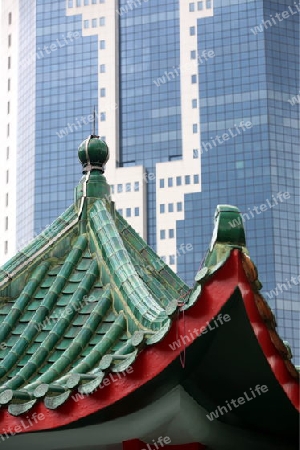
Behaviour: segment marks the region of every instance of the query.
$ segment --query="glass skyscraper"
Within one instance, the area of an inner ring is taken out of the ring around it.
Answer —
[[[18,249],[55,219],[72,201],[73,189],[80,177],[76,153],[77,145],[94,130],[92,111],[96,110],[96,132],[107,140],[111,154],[106,173],[118,209],[131,224],[183,279],[191,284],[209,243],[213,226],[212,220],[216,204],[232,204],[238,206],[243,214],[250,255],[257,265],[264,295],[276,313],[280,333],[293,347],[295,362],[299,362],[299,325],[300,321],[299,290],[299,152],[299,31],[300,5],[291,0],[214,0],[198,1],[166,0],[32,0],[8,2],[4,0],[3,22],[8,22],[5,31],[17,47],[12,56],[5,37],[5,55],[11,59],[5,72],[9,80],[18,67],[18,100],[7,118],[17,129],[17,142],[10,152],[17,151],[16,232]],[[1,244],[5,255],[10,244],[4,232]],[[10,31],[16,20],[18,24],[16,37]]]

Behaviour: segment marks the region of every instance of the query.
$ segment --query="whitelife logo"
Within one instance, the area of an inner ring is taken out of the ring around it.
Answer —
[[[238,399],[232,399],[229,401],[225,400],[226,406],[218,406],[216,410],[211,412],[211,413],[206,415],[210,421],[212,421],[216,419],[221,415],[228,413],[228,412],[233,410],[232,405],[235,409],[247,402],[251,401],[257,397],[257,396],[251,387],[250,390],[251,396],[248,396],[247,392],[243,392],[244,396],[238,397]],[[260,386],[260,384],[256,385],[254,389],[258,395],[259,396],[263,393],[269,392],[268,391],[268,387],[265,385]]]
[[[288,278],[285,279],[287,283],[277,283],[275,289],[265,293],[268,297],[270,299],[272,299],[275,295],[275,297],[279,295],[279,294],[283,292],[283,288],[286,291],[293,288],[293,287],[290,283],[290,281],[292,282],[294,286],[295,286],[299,285],[300,281],[300,275],[299,275],[296,277],[292,276],[290,280],[287,279]],[[297,281],[298,279],[298,283]]]
[[[126,377],[127,374],[131,374],[133,371],[133,369],[130,365],[128,368],[121,372],[116,372],[114,378],[114,375],[111,371],[108,376],[104,378],[103,379],[100,385],[91,392],[88,394],[82,394],[78,392],[74,395],[70,396],[75,402],[77,402],[92,394],[96,392],[100,389],[103,389],[104,387],[109,385],[122,378]]]
[[[259,206],[254,206],[251,211],[248,207],[249,213],[242,213],[240,217],[231,221],[229,221],[230,226],[233,228],[241,225],[242,222],[245,222],[246,218],[250,220],[249,214],[253,218],[255,217],[253,213],[254,212],[258,215],[266,211],[270,208],[270,209],[278,205],[279,204],[278,199],[281,203],[290,198],[290,193],[288,192],[278,192],[276,195],[276,199],[272,193],[272,197],[271,201],[268,199],[264,200],[267,202],[262,204],[258,207]],[[273,199],[273,204],[272,202]]]
[[[143,450],[152,450],[154,445],[156,450],[160,450],[158,449],[162,447],[171,443],[171,441],[170,437],[167,436],[163,438],[161,435],[157,440],[158,441],[152,440],[153,444],[145,444],[148,446],[145,448],[140,449]]]
[[[21,433],[25,430],[30,428],[31,427],[35,424],[45,419],[45,415],[42,413],[33,413],[29,418],[27,415],[26,419],[20,421],[20,424],[13,427],[12,428],[2,429],[2,432],[0,436],[2,441],[4,441],[17,434]]]
[[[206,325],[201,327],[200,329],[194,328],[194,331],[188,330],[188,334],[182,336],[171,344],[168,344],[172,351],[181,348],[182,343],[184,345],[191,342],[198,336],[206,334],[209,331],[211,331],[217,328],[225,323],[230,321],[231,317],[227,314],[224,315],[220,314],[215,318],[213,318],[210,322],[206,322]]]
[[[273,25],[278,25],[278,23],[283,21],[284,20],[289,18],[294,15],[299,13],[300,11],[300,3],[298,3],[294,2],[295,7],[294,10],[292,5],[288,6],[288,10],[286,10],[280,13],[280,12],[275,14],[274,18],[272,14],[268,16],[270,17],[270,19],[264,20],[261,21],[261,25],[258,25],[253,28],[251,28],[251,32],[255,35],[259,33],[261,33],[266,29],[273,27]]]

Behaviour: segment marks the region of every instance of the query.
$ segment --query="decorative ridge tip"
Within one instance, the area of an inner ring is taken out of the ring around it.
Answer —
[[[199,293],[199,284],[203,283],[204,281],[222,266],[224,265],[234,248],[239,249],[243,254],[248,255],[248,251],[246,247],[246,243],[245,232],[241,213],[237,207],[226,204],[217,205],[214,216],[214,228],[210,246],[198,272],[195,277],[197,292],[193,292],[192,295],[194,301]],[[260,288],[258,284],[256,288]]]
[[[215,226],[211,243],[210,250],[211,252],[215,243],[217,242],[230,245],[246,247],[246,242],[245,233],[242,216],[240,211],[237,207],[230,205],[217,205],[214,216],[214,220]]]

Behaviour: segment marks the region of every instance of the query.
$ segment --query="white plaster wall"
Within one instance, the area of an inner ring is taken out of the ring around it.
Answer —
[[[131,217],[125,217],[132,227],[146,240],[147,234],[147,209],[146,205],[147,185],[144,178],[144,168],[140,166],[124,168],[118,167],[119,163],[119,51],[118,20],[119,16],[117,12],[118,8],[118,0],[110,0],[101,4],[100,3],[77,7],[75,0],[73,8],[68,8],[68,1],[66,1],[66,10],[68,15],[82,14],[82,32],[83,36],[94,35],[98,36],[98,91],[99,100],[98,121],[98,134],[105,139],[109,147],[110,153],[110,159],[107,165],[106,176],[108,183],[114,187],[114,193],[112,197],[116,204],[116,209],[125,211],[126,208],[132,208]],[[138,192],[133,191],[117,193],[117,185],[121,183],[124,187],[128,183],[132,184],[138,181],[140,187]],[[100,97],[100,89],[105,87],[106,93],[106,97]],[[105,17],[105,25],[100,27],[99,23],[100,17]],[[100,40],[105,40],[105,49],[100,49]],[[97,19],[98,26],[94,28],[92,26],[92,19]],[[105,65],[106,69],[105,73],[100,73],[100,65]],[[106,113],[106,121],[101,121],[101,113]],[[139,216],[134,216],[134,208],[139,208]],[[85,29],[85,21],[89,21],[89,27]]]
[[[184,194],[201,191],[201,159],[200,110],[199,86],[198,69],[198,64],[204,64],[210,59],[207,54],[199,55],[197,48],[198,44],[197,35],[197,19],[213,16],[213,0],[210,8],[206,8],[206,1],[202,1],[203,7],[202,11],[197,9],[198,1],[190,2],[180,1],[180,70],[180,79],[182,142],[182,149],[183,159],[179,161],[174,161],[159,163],[156,166],[157,179],[156,183],[157,201],[157,253],[166,258],[166,262],[170,265],[170,256],[175,255],[175,264],[171,264],[172,270],[177,271],[177,259],[183,251],[176,247],[176,220],[184,220]],[[165,213],[160,214],[160,204],[169,204],[174,203],[174,212],[169,213],[167,209]],[[175,238],[168,239],[168,229],[175,229]],[[176,176],[182,176],[182,186],[176,186]],[[182,212],[176,212],[176,206],[178,202],[182,202]],[[160,239],[160,230],[166,230],[166,239]],[[173,177],[173,187],[168,187],[168,177]],[[190,175],[191,184],[185,184],[185,175]],[[192,108],[192,99],[197,99],[197,108]],[[165,181],[165,187],[160,189],[160,181],[163,177]],[[189,4],[194,4],[195,11],[190,13]],[[190,27],[195,27],[195,35],[190,35]],[[191,51],[196,51],[196,59],[191,59]],[[199,183],[194,183],[194,175],[199,175]],[[197,75],[196,83],[191,82],[192,75]],[[197,125],[197,133],[193,133],[193,124]],[[198,150],[198,158],[194,158],[194,150]],[[189,246],[189,241],[184,244]]]

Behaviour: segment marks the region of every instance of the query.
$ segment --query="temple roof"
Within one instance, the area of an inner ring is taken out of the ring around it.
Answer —
[[[92,173],[87,172],[77,189],[77,201],[60,216],[55,222],[4,266],[0,272],[1,325],[0,340],[5,346],[1,353],[0,376],[3,381],[1,386],[0,405],[9,404],[8,409],[12,414],[19,414],[33,406],[37,399],[43,398],[49,408],[57,407],[69,397],[72,387],[87,394],[101,383],[105,370],[123,371],[133,363],[141,345],[150,345],[162,339],[170,327],[170,315],[176,307],[170,309],[171,300],[187,295],[189,289],[156,254],[118,213],[111,202],[109,188],[100,170],[95,170],[95,164]],[[102,147],[103,143],[98,138],[91,138],[88,148]],[[85,144],[79,147],[79,155],[84,162],[84,171],[87,166],[82,149]],[[85,198],[83,190],[87,190]]]
[[[0,406],[0,420],[3,427],[14,424],[31,409],[46,412],[49,420],[34,424],[29,431],[60,427],[101,410],[130,395],[141,386],[145,385],[182,357],[182,348],[170,349],[171,343],[194,324],[202,322],[206,327],[226,305],[244,303],[245,312],[239,314],[252,325],[251,339],[260,352],[256,359],[261,361],[262,373],[271,375],[280,388],[276,398],[289,409],[287,416],[293,417],[293,410],[299,408],[299,387],[298,374],[291,361],[291,353],[276,332],[276,323],[273,313],[259,292],[261,287],[255,267],[247,252],[243,222],[233,228],[228,222],[241,217],[238,209],[229,205],[219,205],[216,211],[213,237],[202,268],[195,276],[195,285],[191,289],[165,264],[115,209],[103,172],[109,155],[107,145],[96,136],[91,136],[79,146],[79,156],[83,166],[83,176],[75,191],[75,202],[65,212],[26,247],[0,269]],[[102,386],[108,374],[124,374],[130,367],[139,367],[133,376],[129,375],[109,386]],[[75,391],[85,396],[81,404],[72,400]],[[189,347],[200,338],[195,334],[185,346]],[[207,342],[205,351],[208,355],[211,343]],[[224,377],[230,387],[229,373]],[[232,386],[239,373],[232,376]],[[56,410],[60,410],[60,416],[55,415]]]

